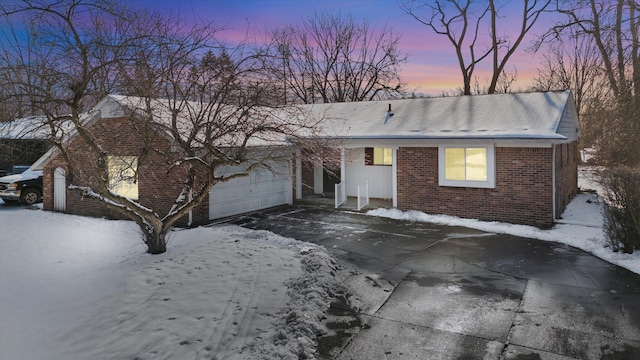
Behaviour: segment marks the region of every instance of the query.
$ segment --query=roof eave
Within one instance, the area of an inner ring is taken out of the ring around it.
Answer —
[[[348,140],[548,140],[565,141],[569,139],[565,136],[560,134],[551,134],[547,135],[514,135],[492,136],[469,135],[467,136],[413,136],[391,135],[374,135],[352,136],[319,136],[316,138],[323,139]]]

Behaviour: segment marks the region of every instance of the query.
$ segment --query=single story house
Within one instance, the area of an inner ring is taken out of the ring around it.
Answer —
[[[547,92],[305,105],[299,106],[303,114],[319,121],[318,132],[308,136],[323,140],[339,150],[327,156],[326,161],[309,161],[291,148],[287,156],[271,166],[279,171],[257,170],[246,177],[215,185],[208,199],[190,214],[187,224],[202,224],[214,219],[291,203],[309,193],[334,193],[336,197],[357,196],[359,187],[368,185],[369,197],[389,200],[391,205],[401,210],[418,210],[430,213],[547,227],[551,226],[577,191],[577,140],[579,135],[578,116],[570,91]],[[110,153],[120,156],[132,156],[142,144],[126,120],[126,97],[109,95],[90,112],[96,116],[92,131]],[[67,189],[66,165],[54,152],[43,163],[44,209],[104,217],[106,210],[95,201]],[[158,185],[167,189],[180,188],[179,180],[155,173],[154,160],[148,158],[137,169],[136,195],[143,205],[160,209],[171,207],[175,191],[158,191]],[[72,154],[83,154],[82,148],[71,140]],[[82,169],[82,159],[77,158],[77,168]],[[156,141],[171,141],[161,135]]]
[[[570,91],[523,93],[313,105],[309,111],[324,118],[322,136],[337,142],[341,150],[339,163],[330,174],[339,178],[338,195],[357,196],[358,186],[362,189],[368,184],[369,197],[391,199],[392,206],[404,211],[417,210],[433,214],[443,214],[467,218],[549,227],[562,213],[568,203],[577,192],[577,140],[579,136],[578,114]],[[300,180],[305,182],[303,189],[313,189],[314,193],[333,192],[331,178],[320,162],[303,166]]]

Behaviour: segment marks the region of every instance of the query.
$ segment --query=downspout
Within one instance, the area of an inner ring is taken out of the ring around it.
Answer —
[[[552,219],[555,223],[556,217],[556,149],[555,144],[552,144]]]
[[[397,182],[397,148],[393,148],[392,151],[392,207],[397,209],[398,205],[398,201],[397,196],[398,198],[397,189],[398,191]]]

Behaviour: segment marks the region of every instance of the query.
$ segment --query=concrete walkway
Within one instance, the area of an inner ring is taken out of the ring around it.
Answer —
[[[566,245],[499,234],[492,234],[466,228],[407,222],[315,207],[294,206],[243,216],[234,221],[240,225],[255,229],[266,229],[285,236],[322,245],[344,262],[367,274],[371,289],[360,289],[365,302],[361,303],[356,329],[342,329],[343,337],[332,347],[320,350],[326,358],[349,359],[640,359],[640,276]]]

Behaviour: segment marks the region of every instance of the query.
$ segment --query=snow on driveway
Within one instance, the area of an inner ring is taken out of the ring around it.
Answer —
[[[312,245],[281,237],[265,231],[253,231],[233,226],[205,227],[172,232],[168,253],[153,256],[146,254],[135,224],[129,221],[110,221],[0,205],[0,359],[99,359],[114,358],[146,359],[277,358],[315,357],[315,335],[330,301],[329,294],[341,290],[338,266],[325,251]]]

